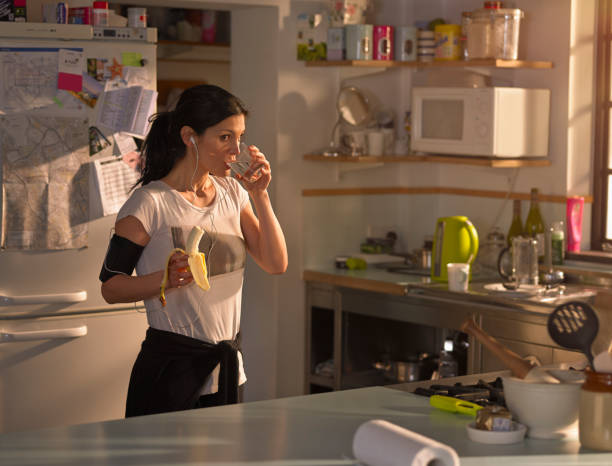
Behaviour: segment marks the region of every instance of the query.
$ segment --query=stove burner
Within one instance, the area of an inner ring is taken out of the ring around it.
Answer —
[[[458,383],[453,385],[433,384],[427,388],[417,388],[413,393],[424,396],[440,395],[449,396],[476,403],[482,406],[495,405],[505,406],[505,400],[503,394],[503,386],[501,378],[498,377],[495,381],[489,383],[480,379],[476,384],[470,385],[465,385]]]

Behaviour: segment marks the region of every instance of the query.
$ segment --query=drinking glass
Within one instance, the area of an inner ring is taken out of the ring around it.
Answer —
[[[254,162],[252,158],[247,144],[241,141],[240,146],[240,151],[236,157],[236,161],[230,164],[230,168],[233,172],[238,174],[248,182],[255,182],[261,175],[261,169],[264,165],[262,163]]]
[[[538,285],[539,278],[538,263],[538,255],[537,240],[530,237],[514,237],[512,240],[512,275],[517,287],[523,284],[534,285]]]

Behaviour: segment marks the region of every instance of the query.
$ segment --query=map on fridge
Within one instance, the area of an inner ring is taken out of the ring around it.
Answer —
[[[89,214],[89,175],[88,122],[86,118],[73,118],[50,116],[32,112],[12,115],[0,115],[0,158],[2,166],[2,234],[0,240],[2,249],[50,250],[80,248],[87,245]]]
[[[155,108],[157,96],[157,92],[152,90],[146,89],[141,86],[130,86],[116,89],[105,90],[100,103],[101,107],[98,112],[97,124],[106,128],[114,132],[124,132],[143,139],[148,131],[149,122],[148,120]]]

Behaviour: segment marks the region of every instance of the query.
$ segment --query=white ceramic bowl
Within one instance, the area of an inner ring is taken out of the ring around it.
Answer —
[[[579,400],[581,384],[581,380],[565,383],[534,383],[512,377],[503,377],[503,386],[506,403],[508,408],[516,420],[528,427],[527,436],[537,438],[563,438],[576,429],[579,412]]]

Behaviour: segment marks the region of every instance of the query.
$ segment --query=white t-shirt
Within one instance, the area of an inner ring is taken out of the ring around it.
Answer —
[[[210,286],[210,290],[204,291],[193,282],[186,286],[166,291],[166,307],[162,306],[157,296],[144,301],[149,325],[156,329],[177,333],[214,344],[224,340],[234,340],[240,328],[241,303],[244,269],[246,261],[246,248],[240,225],[240,213],[249,200],[247,193],[234,178],[210,176],[217,192],[215,198],[209,206],[201,208],[193,205],[175,190],[159,179],[136,189],[118,212],[117,219],[132,215],[141,222],[150,239],[136,266],[137,275],[143,275],[164,270],[170,252],[177,247],[184,249],[187,238],[193,226],[199,226],[205,231],[198,248],[205,256]],[[218,365],[205,382],[201,394],[215,393],[218,389]],[[241,355],[239,351],[239,385],[246,381]]]

